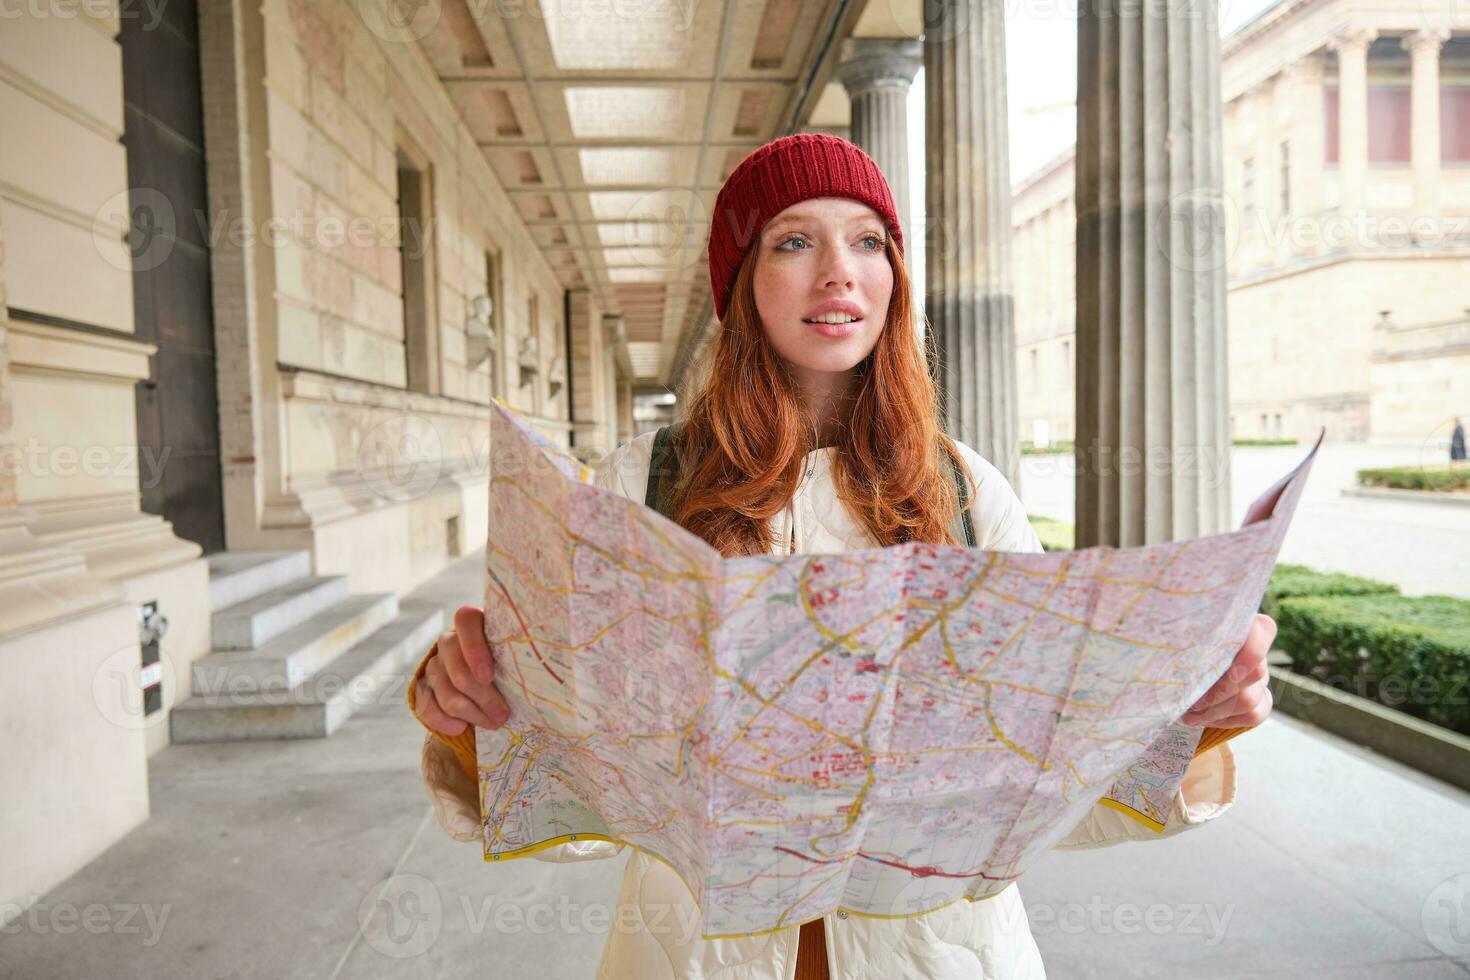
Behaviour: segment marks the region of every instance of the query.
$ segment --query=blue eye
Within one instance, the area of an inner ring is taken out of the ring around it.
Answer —
[[[811,246],[803,236],[795,235],[774,246],[779,250],[794,251],[810,250]],[[861,240],[867,251],[882,252],[886,246],[886,240],[876,234],[869,234]],[[804,247],[800,249],[792,248],[786,248],[786,246],[798,242],[803,243]]]

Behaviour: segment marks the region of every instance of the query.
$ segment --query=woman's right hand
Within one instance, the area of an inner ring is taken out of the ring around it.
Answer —
[[[493,661],[484,633],[484,611],[469,605],[456,610],[453,629],[440,635],[436,655],[430,658],[415,690],[415,712],[421,722],[435,731],[447,736],[458,736],[468,725],[494,729],[504,725],[511,711],[493,682]]]

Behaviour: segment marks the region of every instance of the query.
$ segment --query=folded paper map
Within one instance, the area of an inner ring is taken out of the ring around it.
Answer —
[[[704,937],[752,934],[796,924],[842,909],[865,915],[909,915],[998,892],[1079,824],[1099,801],[1162,829],[1202,730],[1177,720],[1225,672],[1246,637],[1316,450],[1255,502],[1240,530],[1157,546],[1011,554],[916,542],[850,553],[722,558],[709,544],[643,505],[592,484],[592,472],[499,402],[493,412],[485,622],[499,688],[513,711],[505,727],[476,731],[486,860],[505,860],[571,841],[606,840],[631,845],[671,865],[699,903]]]

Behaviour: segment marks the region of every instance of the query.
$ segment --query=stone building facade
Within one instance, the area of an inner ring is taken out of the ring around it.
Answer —
[[[1366,9],[1343,0],[1281,0],[1221,41],[1228,274],[1230,430],[1235,438],[1310,438],[1325,424],[1329,439],[1415,441],[1434,437],[1453,414],[1470,415],[1463,372],[1434,358],[1462,356],[1459,342],[1447,340],[1414,346],[1416,358],[1377,356],[1387,326],[1402,331],[1462,321],[1470,298],[1470,27],[1453,3],[1411,0]],[[1014,204],[1021,439],[1034,442],[1073,438],[1074,314],[1073,153],[1069,150],[1017,184]]]
[[[0,25],[0,448],[0,674],[17,696],[6,713],[0,778],[15,794],[0,822],[8,839],[37,841],[3,875],[0,904],[11,910],[52,886],[148,816],[147,758],[170,743],[170,715],[199,688],[191,673],[222,645],[211,595],[231,554],[286,553],[324,615],[362,595],[381,600],[336,624],[355,641],[409,619],[391,601],[486,539],[488,403],[499,397],[560,443],[593,460],[632,433],[632,376],[623,322],[586,270],[559,268],[526,215],[541,205],[518,198],[427,47],[466,25],[404,23],[372,5],[333,0],[269,0],[265,3],[35,4],[7,13]],[[168,619],[157,662],[148,668],[139,612],[150,602]],[[158,703],[146,706],[138,686],[160,676]],[[413,642],[437,619],[417,616]]]
[[[398,698],[407,672],[443,624],[442,611],[399,603],[400,597],[487,538],[489,404],[497,398],[589,463],[636,434],[635,392],[659,413],[712,326],[704,239],[715,194],[734,165],[763,142],[792,131],[851,129],[849,96],[837,72],[860,38],[870,69],[843,72],[874,116],[863,130],[872,147],[904,145],[890,95],[913,80],[921,4],[725,4],[713,19],[678,5],[401,4],[387,0],[228,0],[155,4],[41,2],[0,13],[0,680],[20,695],[5,713],[0,779],[22,802],[0,815],[7,840],[40,842],[0,878],[0,911],[23,907],[148,816],[147,760],[172,742],[329,735],[352,709],[341,690]]]

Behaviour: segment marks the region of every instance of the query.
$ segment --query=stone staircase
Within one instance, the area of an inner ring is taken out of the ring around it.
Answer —
[[[360,706],[387,698],[403,699],[405,685],[418,660],[445,626],[441,605],[423,601],[400,601],[394,594],[351,594],[345,576],[312,576],[307,550],[222,552],[209,556],[213,651],[191,664],[191,696],[175,704],[169,717],[173,743],[324,737],[332,733]]]

